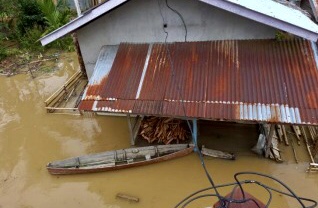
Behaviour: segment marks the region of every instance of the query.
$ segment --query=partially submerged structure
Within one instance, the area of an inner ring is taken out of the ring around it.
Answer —
[[[96,7],[91,9],[69,23],[41,39],[43,46],[70,33],[76,33],[89,81],[78,108],[83,112],[91,112],[108,115],[127,115],[131,122],[130,116],[148,116],[171,117],[193,120],[193,137],[196,138],[196,119],[253,123],[318,125],[318,56],[317,52],[318,26],[305,12],[288,2],[271,0],[184,0],[110,0]],[[139,121],[138,118],[131,126],[131,136],[133,145]],[[312,5],[315,10],[315,1],[311,0]]]

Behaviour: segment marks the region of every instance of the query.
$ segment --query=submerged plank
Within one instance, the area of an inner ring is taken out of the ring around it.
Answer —
[[[218,158],[231,160],[235,160],[235,156],[234,154],[221,151],[217,150],[214,150],[206,148],[203,145],[201,152],[204,155],[213,157]]]
[[[117,198],[125,200],[132,202],[139,202],[139,198],[134,196],[131,196],[126,194],[120,193],[119,193],[116,195],[116,199]]]

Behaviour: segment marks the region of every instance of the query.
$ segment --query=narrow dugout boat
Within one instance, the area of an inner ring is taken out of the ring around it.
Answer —
[[[47,168],[50,174],[74,174],[87,173],[100,172],[134,167],[152,164],[184,156],[190,154],[193,150],[193,146],[189,146],[188,144],[173,144],[171,145],[163,145],[131,148],[104,152],[82,156],[70,158],[65,160],[55,161],[47,164]]]
[[[226,205],[222,206],[220,201],[213,205],[215,206],[212,207],[217,208],[221,207],[234,208],[265,208],[266,206],[259,200],[250,194],[248,192],[244,191],[245,198],[243,196],[242,191],[239,187],[235,187],[232,192],[225,196],[227,197],[224,198],[237,200],[241,200],[245,199],[246,200],[246,202],[240,203],[236,203],[234,202],[230,203],[226,203]]]

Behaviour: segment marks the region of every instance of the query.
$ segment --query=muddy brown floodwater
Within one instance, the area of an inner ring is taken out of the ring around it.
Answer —
[[[96,116],[91,118],[74,116],[46,114],[43,101],[66,81],[78,68],[77,64],[70,60],[76,59],[74,54],[68,54],[66,59],[58,64],[61,69],[46,75],[41,75],[33,79],[28,75],[19,75],[11,77],[0,77],[0,208],[37,208],[64,207],[71,208],[92,207],[97,208],[172,207],[189,194],[199,189],[208,187],[209,183],[206,177],[196,154],[192,154],[183,158],[143,167],[101,173],[69,176],[53,176],[48,173],[45,166],[49,161],[85,154],[109,150],[130,147],[128,126],[125,118]],[[301,162],[297,165],[291,158],[280,165],[252,154],[240,152],[236,161],[227,161],[215,159],[205,159],[207,167],[217,184],[233,182],[233,174],[240,171],[255,171],[265,173],[278,178],[289,185],[293,190],[301,196],[318,199],[318,174],[305,174],[309,162],[305,150],[300,157]],[[270,207],[298,207],[295,201],[280,195],[274,195],[274,201]],[[134,203],[116,199],[117,192],[135,196],[140,198],[140,202]],[[205,207],[210,206],[217,200],[210,198],[197,201],[188,207]],[[253,195],[257,195],[265,202],[268,196],[266,192],[254,186],[247,187]],[[272,182],[264,181],[275,187],[280,187]],[[221,193],[226,194],[230,189],[222,189]]]

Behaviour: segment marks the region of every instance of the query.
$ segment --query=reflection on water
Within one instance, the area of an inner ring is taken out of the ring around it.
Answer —
[[[66,61],[59,64],[64,68],[50,74],[33,79],[28,75],[18,75],[10,78],[0,77],[0,202],[0,207],[66,207],[70,208],[87,207],[121,208],[128,207],[171,207],[193,191],[209,186],[208,182],[199,161],[198,157],[194,154],[178,159],[150,166],[102,173],[70,176],[53,176],[48,173],[45,166],[49,161],[90,153],[129,147],[129,139],[128,126],[125,118],[105,117],[97,117],[89,118],[46,114],[43,101],[70,77],[75,72],[77,67],[76,63]],[[292,161],[281,164],[277,164],[250,154],[243,154],[235,161],[226,161],[214,159],[205,159],[207,167],[217,184],[233,182],[233,176],[235,172],[248,170],[262,172],[272,175],[281,179],[302,196],[318,199],[318,175],[309,175],[303,172],[307,166],[306,160],[302,163],[296,164]],[[277,195],[271,207],[296,207],[293,200],[287,202],[285,197]],[[124,193],[141,198],[139,203],[131,203],[116,199],[116,193]],[[215,199],[206,199],[198,201],[189,207],[205,207],[214,203]],[[262,190],[254,187],[250,187],[251,192],[255,195],[259,195],[262,200],[266,200],[268,195]],[[225,195],[230,189],[225,189],[220,192]]]

